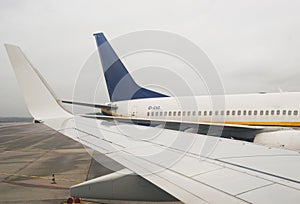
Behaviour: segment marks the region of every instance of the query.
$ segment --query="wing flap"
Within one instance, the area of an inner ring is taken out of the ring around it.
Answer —
[[[272,204],[293,203],[297,204],[297,200],[299,201],[300,197],[299,192],[298,190],[287,187],[283,185],[274,184],[274,185],[265,186],[265,187],[253,190],[254,191],[246,192],[238,196],[242,199],[247,200],[251,203],[269,203],[270,198],[269,198],[271,195],[272,199]]]

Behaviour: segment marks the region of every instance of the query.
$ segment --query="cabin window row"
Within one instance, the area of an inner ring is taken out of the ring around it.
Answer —
[[[266,115],[264,116],[273,115],[287,115],[291,116],[292,115],[296,116],[300,113],[299,112],[298,110],[252,110],[228,110],[226,111],[223,110],[219,111],[171,111],[157,111],[147,112],[147,116],[197,116],[212,116],[213,114],[216,116],[225,116],[223,115],[230,116],[242,116],[240,115],[246,116],[246,115],[250,116],[255,115],[253,116],[262,115],[260,116]]]

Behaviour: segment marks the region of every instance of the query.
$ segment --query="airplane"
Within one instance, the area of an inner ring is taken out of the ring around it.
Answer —
[[[253,142],[270,146],[284,147],[288,149],[296,150],[300,150],[300,131],[296,128],[300,127],[300,107],[298,101],[300,101],[300,92],[286,93],[268,93],[227,95],[223,96],[226,104],[222,107],[214,107],[211,98],[215,96],[195,96],[173,97],[151,90],[142,87],[137,84],[115,52],[106,38],[103,33],[95,33],[95,37],[110,99],[109,104],[95,104],[63,100],[62,103],[100,108],[105,117],[96,116],[96,118],[104,120],[110,119],[142,125],[160,126],[167,129],[195,132],[212,136],[219,136]],[[90,119],[95,116],[89,114]]]
[[[298,203],[300,196],[300,153],[285,148],[297,149],[298,137],[298,130],[286,127],[297,127],[299,114],[297,105],[298,93],[236,95],[226,96],[226,110],[213,110],[210,105],[199,104],[200,109],[195,110],[191,109],[181,110],[170,96],[141,87],[135,82],[102,33],[95,34],[110,98],[110,102],[106,104],[93,104],[84,102],[60,100],[51,89],[47,82],[28,60],[19,47],[7,44],[5,46],[28,109],[35,121],[41,123],[106,156],[121,165],[122,169],[110,174],[72,186],[70,190],[70,195],[76,197],[122,200],[157,201],[170,201],[179,200],[185,203]],[[63,103],[71,103],[75,105],[84,105],[100,108],[105,116],[86,114],[76,115],[67,110]],[[248,141],[255,141],[258,136],[268,141],[268,146],[256,144]],[[225,123],[211,122],[211,116],[225,116]],[[129,100],[134,105],[134,109],[123,106]],[[200,96],[195,99],[206,101],[205,96]],[[211,125],[216,132],[208,130]],[[270,147],[278,145],[286,148]],[[188,100],[187,96],[182,100]]]

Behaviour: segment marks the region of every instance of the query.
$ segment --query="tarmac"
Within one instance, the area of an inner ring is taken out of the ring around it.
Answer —
[[[113,172],[106,168],[94,160],[85,148],[81,144],[66,137],[42,124],[22,123],[12,123],[6,124],[0,123],[0,203],[7,204],[13,203],[52,204],[57,204],[65,202],[69,196],[69,187],[87,180]],[[139,204],[154,203],[152,202],[116,201],[102,200],[90,200],[86,199],[83,203],[87,204],[91,203],[124,204],[132,203]],[[182,202],[168,202],[168,204],[174,203],[178,204]],[[55,184],[53,184],[53,175],[54,173]]]

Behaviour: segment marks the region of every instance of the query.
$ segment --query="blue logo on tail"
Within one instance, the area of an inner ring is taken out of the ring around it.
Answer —
[[[101,61],[104,73],[109,95],[112,102],[119,101],[135,99],[150,98],[165,97],[169,97],[163,94],[146,89],[139,86],[134,80],[128,72],[126,68],[113,49],[105,37],[103,33],[98,33],[93,35],[95,36],[99,54]]]

